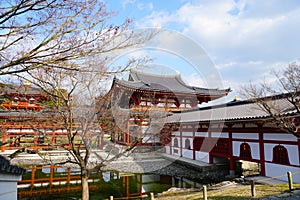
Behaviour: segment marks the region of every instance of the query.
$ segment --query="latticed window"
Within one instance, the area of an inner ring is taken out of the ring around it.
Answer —
[[[178,147],[178,139],[176,137],[174,140],[174,146],[173,144],[174,147]]]
[[[290,164],[289,161],[288,153],[287,149],[283,146],[282,145],[278,145],[273,148],[273,161],[274,163],[285,164]]]
[[[191,140],[187,139],[185,141],[185,148],[187,149],[191,149],[190,145],[190,141]]]
[[[250,159],[252,158],[251,153],[251,148],[249,144],[247,143],[242,143],[240,146],[240,157],[242,158],[246,158]]]
[[[212,152],[216,153],[220,153],[224,155],[228,155],[230,154],[229,151],[229,143],[228,139],[221,138],[220,137],[214,146],[212,150]]]

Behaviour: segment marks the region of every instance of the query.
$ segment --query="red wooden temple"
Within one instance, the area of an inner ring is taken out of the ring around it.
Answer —
[[[151,73],[146,73],[133,68],[130,72],[128,80],[114,78],[109,94],[111,106],[118,106],[129,113],[127,120],[127,125],[117,132],[112,132],[112,139],[120,143],[128,145],[136,140],[136,132],[142,132],[143,136],[143,140],[139,144],[149,145],[153,145],[153,143],[162,143],[163,140],[169,141],[161,135],[161,136],[154,138],[145,135],[145,132],[149,131],[148,135],[154,134],[147,128],[151,119],[153,112],[166,114],[169,112],[189,110],[195,109],[199,104],[227,96],[231,89],[210,89],[192,86],[187,85],[182,79],[180,74],[177,72],[173,74],[162,75]],[[117,115],[113,118],[115,119],[121,117]],[[160,115],[162,118],[163,114]]]
[[[49,96],[41,90],[28,84],[25,84],[20,86],[4,85],[0,85],[3,92],[0,113],[0,127],[1,131],[0,133],[2,144],[7,143],[6,145],[1,145],[1,152],[5,152],[7,150],[14,150],[26,147],[33,149],[50,149],[64,147],[69,147],[68,137],[65,126],[50,107],[45,106],[45,103],[49,102]],[[87,133],[85,140],[95,140],[93,143],[94,146],[101,149],[103,146],[103,137],[101,137],[100,128],[99,124],[97,124],[92,127],[99,127],[97,132],[93,132]],[[83,147],[81,136],[75,136],[75,145],[80,145]],[[73,124],[74,133],[78,129],[79,125],[77,124]]]
[[[7,85],[3,85],[2,84],[1,89],[4,94],[2,96],[1,108],[5,110],[24,110],[28,111],[28,110],[32,111],[37,112],[41,111],[43,107],[42,107],[41,103],[37,103],[43,101],[48,100],[48,95],[41,90],[37,88],[33,87],[27,82],[22,85],[18,86]]]

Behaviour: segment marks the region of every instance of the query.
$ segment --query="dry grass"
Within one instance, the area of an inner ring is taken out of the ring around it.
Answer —
[[[212,190],[208,190],[207,195],[208,193],[208,199],[215,200],[222,200],[243,199],[260,198],[275,195],[281,194],[288,191],[288,185],[286,184],[277,184],[275,185],[256,185],[255,188],[256,193],[255,197],[251,197],[251,189],[250,185],[238,185],[230,187],[219,189]],[[168,192],[156,198],[156,199],[171,200],[192,200],[203,199],[203,195],[202,191],[189,191],[191,192],[177,191],[179,192],[173,191],[175,192]],[[300,187],[300,184],[295,184],[294,187]]]

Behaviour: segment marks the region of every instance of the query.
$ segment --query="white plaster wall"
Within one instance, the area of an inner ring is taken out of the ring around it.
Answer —
[[[17,200],[17,182],[4,182],[0,181],[0,200]]]
[[[251,149],[252,158],[255,159],[260,159],[260,154],[259,143],[249,142],[248,144],[250,145]]]
[[[17,200],[17,181],[21,180],[21,176],[20,175],[8,174],[4,173],[0,173],[0,200]]]
[[[192,137],[193,136],[193,132],[182,132],[182,136],[188,136]]]
[[[17,133],[22,132],[27,133],[31,133],[35,132],[31,129],[9,129],[8,128],[7,133]]]
[[[183,157],[193,159],[193,150],[191,150],[183,149],[183,153],[182,151]]]
[[[266,143],[268,144],[264,144],[265,157],[265,161],[272,161],[273,153],[273,147],[278,144],[272,144]]]
[[[300,168],[298,167],[294,167],[283,165],[275,164],[271,163],[267,163],[265,164],[266,170],[266,176],[271,177],[276,177],[276,179],[285,180],[283,181],[288,181],[287,176],[288,175],[286,175],[288,171],[292,172],[292,176],[294,184],[295,183],[300,183],[300,174],[299,172]]]
[[[181,148],[182,146],[181,140],[180,137],[177,137],[178,141],[178,147]]]
[[[189,138],[190,142],[190,148],[193,149],[193,139],[191,138]]]
[[[300,164],[299,157],[298,147],[295,145],[287,145],[283,144],[282,146],[283,146],[287,149],[290,163],[292,165],[298,165]],[[265,160],[268,161],[272,162],[273,158],[273,148],[279,144],[266,144],[264,145],[265,153]]]
[[[235,139],[259,139],[259,134],[257,133],[232,133],[232,138]]]
[[[172,155],[175,155],[180,156],[180,148],[173,147],[172,150]],[[177,152],[176,153],[176,151],[177,151]]]
[[[64,129],[58,129],[60,130],[55,130],[55,133],[66,133],[68,131]]]
[[[298,148],[296,145],[284,145],[288,152],[289,160],[291,165],[300,165],[299,157],[299,153]],[[300,166],[299,169],[300,171]]]
[[[251,142],[246,142],[250,145],[251,151],[252,159],[260,159],[260,154],[259,143]],[[238,141],[234,141],[233,144],[233,156],[239,156],[240,154],[240,145],[244,142]]]
[[[172,135],[176,136],[180,136],[180,132],[178,131],[174,132],[172,132]]]
[[[206,152],[196,151],[195,159],[203,162],[209,163],[209,153]]]
[[[233,141],[232,144],[233,152],[233,156],[239,156],[240,150],[240,144],[243,142]]]
[[[297,141],[297,137],[296,137],[291,134],[283,133],[264,133],[263,137],[265,141],[266,140],[270,140],[285,141]]]
[[[195,132],[195,136],[204,137],[208,137],[208,133],[206,132]]]
[[[165,146],[165,150],[166,154],[171,154],[170,151],[170,147],[169,146]]]
[[[222,133],[216,132],[212,132],[211,135],[212,137],[219,138],[228,138],[228,133],[224,132]]]

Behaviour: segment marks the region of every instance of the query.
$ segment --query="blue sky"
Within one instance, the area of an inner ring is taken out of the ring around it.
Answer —
[[[123,1],[108,1],[108,8],[117,12],[116,22],[120,22],[128,17],[134,20],[134,28],[162,28],[178,32],[194,41],[204,49],[214,64],[222,80],[224,88],[232,87],[233,91],[228,97],[230,101],[237,93],[238,88],[242,85],[251,82],[258,82],[264,79],[270,82],[274,82],[274,78],[269,74],[272,69],[282,69],[292,62],[297,61],[300,57],[300,1],[296,0],[289,0],[285,1],[279,0],[221,0],[223,1],[205,0],[190,1],[184,0],[163,0],[159,1],[141,0],[127,0]],[[164,65],[172,66],[181,73],[190,84],[199,85],[205,87],[205,83],[195,76],[194,72],[187,70],[187,62],[178,58],[174,60],[171,55],[167,56],[156,52],[153,56],[159,57],[155,62]]]

